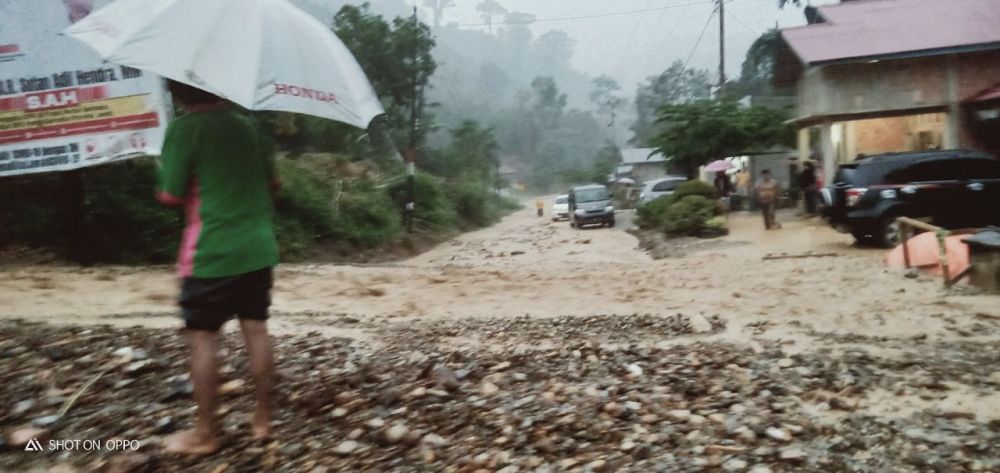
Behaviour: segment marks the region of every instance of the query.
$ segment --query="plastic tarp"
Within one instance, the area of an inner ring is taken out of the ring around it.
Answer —
[[[928,232],[914,236],[907,243],[910,262],[910,266],[939,275],[942,275],[939,244],[935,234]],[[946,237],[945,241],[946,253],[949,269],[949,278],[955,278],[970,265],[969,248],[963,241],[969,235],[955,235]],[[905,263],[903,251],[903,245],[899,245],[886,255],[886,262],[889,267],[896,268],[905,268]]]

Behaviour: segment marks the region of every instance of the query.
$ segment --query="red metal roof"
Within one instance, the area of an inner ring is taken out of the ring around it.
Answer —
[[[998,84],[977,94],[965,100],[964,102],[969,103],[974,103],[994,101],[1000,101],[1000,84]]]
[[[974,47],[1000,47],[1000,0],[868,0],[818,7],[825,22],[807,26],[782,30],[782,35],[802,62],[808,64],[859,59],[914,55],[936,51],[946,52]]]

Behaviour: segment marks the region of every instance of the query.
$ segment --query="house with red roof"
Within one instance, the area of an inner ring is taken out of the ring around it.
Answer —
[[[782,30],[782,43],[775,59],[775,84],[797,87],[797,107],[792,123],[799,129],[798,152],[800,159],[814,158],[821,161],[828,183],[838,164],[854,160],[860,155],[930,149],[970,148],[1000,151],[1000,0],[862,0],[818,7],[810,25]]]

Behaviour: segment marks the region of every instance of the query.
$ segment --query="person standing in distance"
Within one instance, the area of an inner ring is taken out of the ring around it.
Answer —
[[[755,188],[758,201],[761,206],[766,230],[770,230],[774,228],[781,228],[781,224],[776,220],[776,211],[777,201],[781,194],[781,185],[777,180],[773,179],[770,170],[764,169],[761,174],[762,176],[757,182]]]
[[[191,373],[197,410],[195,428],[176,433],[164,439],[164,449],[169,452],[197,455],[211,454],[219,448],[219,424],[216,413],[218,393],[218,332],[224,323],[235,317],[239,319],[249,357],[250,370],[255,384],[256,407],[250,422],[254,438],[268,438],[271,433],[273,370],[272,342],[266,325],[273,281],[273,267],[279,262],[272,218],[272,193],[280,188],[273,157],[254,123],[231,108],[221,97],[171,80],[169,89],[186,113],[169,125],[162,152],[157,199],[164,204],[181,206],[185,208],[186,225],[179,253],[178,272],[181,282],[180,304],[191,352]]]

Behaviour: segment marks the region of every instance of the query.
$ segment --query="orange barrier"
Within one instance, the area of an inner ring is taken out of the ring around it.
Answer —
[[[902,244],[890,251],[885,258],[887,265],[894,268],[901,268],[914,267],[925,270],[937,275],[943,275],[941,253],[937,235],[932,232],[925,232],[907,240],[906,244],[909,255],[909,266],[907,266],[906,258]],[[944,238],[946,265],[948,271],[947,280],[954,280],[969,268],[970,264],[969,249],[968,245],[961,241],[969,235],[951,235]]]

